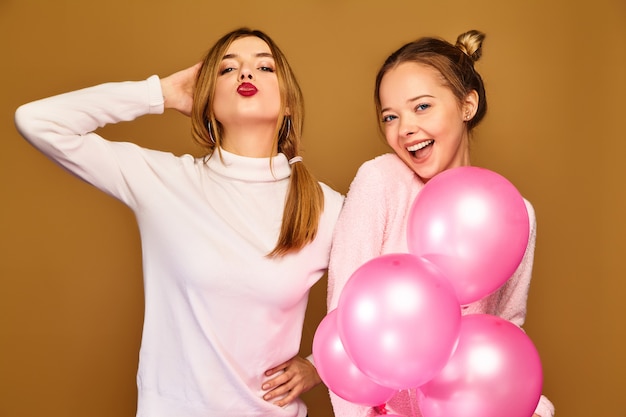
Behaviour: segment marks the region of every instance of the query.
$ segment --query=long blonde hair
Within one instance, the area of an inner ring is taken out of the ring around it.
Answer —
[[[276,148],[289,159],[299,155],[302,136],[304,113],[304,103],[302,93],[296,78],[285,56],[272,39],[262,31],[245,28],[239,28],[221,37],[206,54],[198,73],[194,92],[191,118],[193,139],[205,149],[207,158],[218,150],[222,139],[222,126],[215,118],[213,107],[216,82],[221,61],[232,42],[238,39],[251,36],[261,39],[268,45],[275,61],[281,100],[280,115],[277,122],[275,137]],[[267,256],[271,257],[282,256],[292,252],[296,252],[315,239],[324,203],[323,193],[320,185],[302,162],[297,162],[291,165],[292,169],[287,197],[285,202],[281,229],[276,246]],[[211,128],[209,133],[209,121]]]

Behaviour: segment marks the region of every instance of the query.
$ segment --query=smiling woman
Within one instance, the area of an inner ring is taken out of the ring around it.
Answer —
[[[477,31],[469,31],[459,36],[455,46],[441,39],[428,37],[406,44],[388,57],[378,72],[375,85],[375,102],[381,130],[394,153],[382,155],[362,165],[352,183],[336,229],[330,263],[328,303],[329,312],[337,308],[341,294],[350,278],[361,265],[385,254],[409,252],[407,241],[407,226],[410,209],[427,182],[437,175],[452,168],[470,165],[469,142],[472,130],[486,114],[486,97],[482,79],[474,67],[474,62],[481,57],[484,34]],[[535,218],[532,206],[526,202],[531,228],[529,239],[521,265],[502,287],[495,292],[464,307],[463,314],[484,313],[499,316],[521,326],[525,319],[528,290],[530,283],[535,241]],[[398,391],[386,404],[390,412],[408,416],[421,416],[417,390],[413,388]],[[363,417],[375,415],[380,409],[353,404],[331,393],[336,417]],[[536,416],[549,417],[553,415],[554,409],[548,398],[542,397],[536,409]]]
[[[441,82],[441,75],[435,68],[414,62],[401,62],[389,70],[381,79],[379,89],[382,124],[387,142],[398,156],[425,182],[441,171],[454,167],[469,165],[469,131],[463,122],[473,116],[478,106],[478,93],[474,90],[469,91],[460,104],[450,88]]]
[[[302,131],[303,102],[296,78],[279,48],[264,32],[242,29],[224,35],[209,51],[202,62],[164,78],[154,75],[145,80],[103,84],[22,105],[16,112],[17,129],[35,147],[75,175],[123,202],[135,212],[142,239],[145,300],[145,316],[138,374],[138,417],[167,415],[185,417],[216,415],[305,417],[307,410],[299,395],[321,382],[311,361],[297,357],[309,290],[323,275],[327,267],[333,229],[344,197],[312,177],[298,155]],[[144,115],[161,113],[170,108],[191,116],[193,138],[206,149],[203,157],[181,156],[105,139],[94,131],[103,125],[133,120]]]

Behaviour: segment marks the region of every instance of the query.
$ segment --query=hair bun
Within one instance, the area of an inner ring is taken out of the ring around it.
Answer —
[[[485,38],[485,33],[475,30],[470,30],[458,36],[456,42],[455,46],[467,55],[475,62],[479,60],[482,54],[482,43]]]

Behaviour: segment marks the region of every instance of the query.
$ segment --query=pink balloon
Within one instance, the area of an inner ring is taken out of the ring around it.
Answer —
[[[385,403],[395,394],[396,390],[377,384],[360,371],[351,361],[345,351],[337,330],[336,310],[332,310],[323,318],[314,335],[313,342],[313,355],[316,367],[321,379],[332,392],[345,400],[362,405],[377,406]]]
[[[445,171],[432,178],[424,187],[410,209],[407,231],[409,251],[434,263],[452,283],[462,305],[476,301],[495,291],[511,277],[523,258],[529,239],[529,219],[524,199],[513,185],[501,175],[483,168],[471,167],[460,167]]]
[[[460,307],[452,286],[436,267],[427,261],[406,253],[382,255],[365,263],[350,277],[339,297],[337,319],[339,334],[348,355],[362,372],[381,385],[397,389],[402,389],[419,386],[436,375],[447,362],[457,341],[460,324]]]
[[[540,399],[543,377],[539,355],[533,343],[521,329],[512,323],[499,317],[483,314],[465,315],[462,319],[458,346],[448,363],[439,375],[418,388],[419,407],[424,417],[531,417]]]

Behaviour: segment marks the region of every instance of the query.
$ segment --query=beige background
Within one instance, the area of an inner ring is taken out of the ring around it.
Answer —
[[[213,1],[111,0],[104,2],[77,0],[0,0],[1,91],[0,99],[0,417],[133,416],[135,407],[135,375],[143,308],[139,240],[133,217],[128,208],[63,172],[31,148],[15,131],[12,118],[17,105],[37,98],[107,81],[145,78],[154,73],[165,75],[196,62],[219,35],[243,24],[265,30],[283,47],[302,83],[307,107],[305,160],[322,180],[345,193],[360,163],[386,150],[375,128],[372,96],[374,75],[385,56],[405,42],[423,35],[439,35],[453,41],[459,33],[475,27],[488,33],[479,67],[486,81],[490,110],[474,141],[473,163],[506,175],[535,206],[539,224],[535,271],[526,329],[541,353],[545,376],[545,393],[556,403],[558,417],[626,417],[625,311],[626,203],[625,190],[626,4],[623,0],[569,1],[376,1],[336,0]],[[172,113],[105,129],[110,138],[131,139],[143,145],[180,153],[198,151],[190,142],[188,120]],[[314,289],[302,352],[309,353],[311,337],[324,312],[324,282]],[[331,415],[325,391],[321,387],[306,396],[311,417]]]

